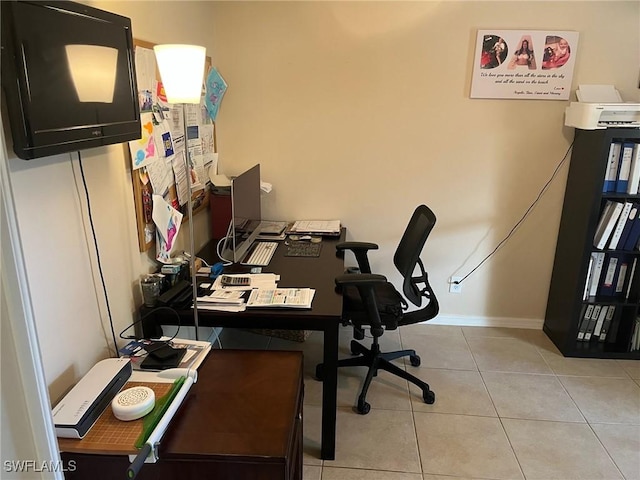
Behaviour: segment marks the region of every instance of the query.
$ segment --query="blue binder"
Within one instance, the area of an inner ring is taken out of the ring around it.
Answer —
[[[638,210],[639,204],[634,203],[631,209],[627,218],[620,237],[617,244],[617,249],[625,249],[624,247],[634,225],[635,221],[638,216]]]
[[[622,144],[618,142],[613,142],[610,146],[608,161],[607,170],[603,187],[603,192],[614,192],[616,188],[616,182],[619,169],[619,162]]]
[[[636,247],[640,238],[640,214],[637,214],[630,231],[622,247],[625,250],[634,250]],[[640,212],[640,204],[636,204],[633,206],[638,208],[638,212]]]

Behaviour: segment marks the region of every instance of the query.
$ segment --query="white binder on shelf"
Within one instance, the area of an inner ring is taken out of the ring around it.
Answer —
[[[596,296],[600,278],[604,264],[605,254],[604,252],[595,252],[591,254],[594,256],[593,272],[590,279],[589,288],[589,296],[592,297]]]
[[[640,144],[634,144],[632,153],[629,180],[627,190],[627,194],[637,194],[640,184]]]
[[[617,221],[619,218],[623,208],[623,203],[608,200],[602,213],[596,231],[594,239],[594,246],[598,249],[604,249],[612,233]]]
[[[617,175],[618,175],[620,154],[622,146],[621,142],[612,142],[609,148],[609,153],[607,167],[603,189],[604,193],[615,191]]]
[[[623,207],[618,219],[615,224],[615,227],[612,233],[608,248],[611,250],[617,249],[619,241],[623,232],[631,211],[633,204],[632,202],[624,202]]]
[[[629,181],[633,149],[634,143],[623,143],[621,148],[618,177],[616,180],[616,187],[615,191],[618,193],[626,193],[627,191]]]

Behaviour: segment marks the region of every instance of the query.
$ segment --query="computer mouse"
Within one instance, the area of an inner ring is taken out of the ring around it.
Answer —
[[[300,240],[307,241],[309,241],[313,238],[309,235],[304,235],[300,237]]]

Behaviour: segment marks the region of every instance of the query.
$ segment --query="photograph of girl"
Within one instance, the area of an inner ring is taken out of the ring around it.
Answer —
[[[524,35],[521,39],[508,65],[507,69],[514,69],[522,66],[526,66],[530,69],[537,69],[534,54],[534,47],[530,35]]]
[[[483,43],[481,59],[481,69],[491,69],[500,66],[506,59],[508,52],[508,48],[503,38],[497,35],[485,35],[483,39]]]
[[[546,37],[542,66],[543,70],[548,69],[552,69],[561,67],[566,64],[570,57],[571,53],[571,49],[568,41],[562,37],[553,35]]]

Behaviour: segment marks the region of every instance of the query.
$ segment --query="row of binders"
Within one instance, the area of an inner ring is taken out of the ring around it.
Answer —
[[[628,142],[612,142],[609,151],[607,169],[603,186],[603,192],[608,193],[612,192],[630,194],[638,194],[640,185],[640,144]]]
[[[618,323],[615,315],[616,309],[616,305],[602,305],[588,304],[583,306],[581,318],[577,336],[577,340],[586,342],[593,341],[604,342],[608,337],[611,342],[615,341],[617,326]]]
[[[618,201],[607,200],[600,216],[594,237],[594,245],[597,249],[622,250],[636,250],[640,249],[640,202]]]
[[[587,300],[591,297],[610,297],[620,299],[624,298],[625,300],[629,298],[636,269],[637,257],[630,254],[618,253],[592,252],[583,294],[583,300]]]

